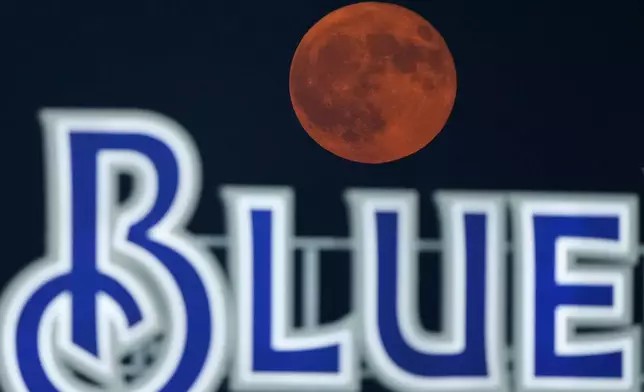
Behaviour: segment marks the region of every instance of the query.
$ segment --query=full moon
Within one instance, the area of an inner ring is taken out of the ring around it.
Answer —
[[[456,72],[452,56],[443,38],[431,24],[411,10],[393,4],[366,2],[340,8],[324,17],[307,32],[297,47],[290,69],[290,96],[297,118],[310,136],[325,149],[348,160],[365,163],[382,163],[397,160],[416,152],[430,143],[446,124],[453,107],[456,94]]]

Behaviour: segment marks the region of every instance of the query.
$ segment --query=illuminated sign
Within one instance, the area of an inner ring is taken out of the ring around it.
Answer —
[[[562,193],[438,192],[433,198],[441,219],[443,263],[443,333],[433,334],[423,330],[418,319],[418,253],[429,247],[417,234],[419,197],[412,191],[349,189],[345,195],[352,238],[336,242],[314,239],[307,244],[320,248],[341,246],[352,252],[353,281],[352,312],[339,322],[300,329],[294,327],[293,249],[303,244],[293,231],[294,192],[287,187],[227,186],[220,190],[229,228],[225,240],[231,277],[225,275],[203,241],[184,231],[200,193],[201,171],[197,150],[182,127],[159,115],[134,111],[43,111],[42,115],[47,147],[48,253],[13,279],[0,301],[0,377],[4,391],[216,391],[227,376],[231,390],[359,391],[364,373],[362,360],[378,382],[396,391],[639,391],[640,332],[632,325],[634,268],[638,252],[638,198],[628,195],[575,195]],[[515,293],[505,293],[507,234],[512,236]],[[512,353],[505,348],[506,302],[511,296],[514,309]],[[132,175],[134,194],[124,203],[119,202],[119,176],[123,174]],[[579,332],[578,327],[613,328],[599,332]],[[513,382],[506,365],[513,358]]]

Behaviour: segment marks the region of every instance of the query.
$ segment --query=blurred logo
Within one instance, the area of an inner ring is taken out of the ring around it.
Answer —
[[[640,332],[633,325],[633,273],[638,257],[637,198],[629,195],[577,195],[564,193],[438,192],[434,197],[442,235],[440,242],[418,238],[419,196],[411,190],[350,189],[345,193],[351,238],[296,238],[293,228],[294,195],[290,187],[227,186],[221,190],[229,228],[225,237],[209,237],[207,243],[185,231],[200,192],[201,174],[197,150],[181,126],[157,114],[134,111],[47,110],[41,114],[46,140],[48,180],[48,254],[13,279],[0,300],[0,379],[4,391],[138,391],[217,391],[227,376],[230,390],[319,391],[358,391],[363,377],[372,377],[393,391],[638,391],[640,382]],[[339,321],[321,324],[315,314],[306,314],[307,328],[295,327],[294,249],[305,250],[307,311],[315,312],[319,294],[316,252],[323,249],[344,250],[352,254],[351,312]],[[419,253],[442,252],[441,333],[423,329],[419,315]],[[506,290],[507,234],[513,239],[513,295]],[[228,282],[214,254],[204,246],[226,246],[230,278]],[[512,297],[512,348],[506,346],[507,297]],[[133,193],[121,201],[121,176],[131,177]]]
[[[200,169],[196,150],[173,122],[152,114],[125,112],[44,111],[42,115],[46,141],[48,180],[48,254],[17,277],[5,293],[1,309],[2,383],[7,391],[164,391],[213,390],[225,369],[228,300],[221,272],[211,256],[194,245],[183,230],[184,221],[190,218],[200,187]],[[124,203],[119,203],[118,180],[123,173],[133,177],[135,193]]]

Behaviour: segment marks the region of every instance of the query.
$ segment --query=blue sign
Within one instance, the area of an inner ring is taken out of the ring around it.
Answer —
[[[293,229],[294,191],[288,187],[224,186],[220,193],[227,216],[227,236],[203,239],[185,231],[201,191],[201,168],[197,148],[181,126],[158,114],[139,111],[44,110],[41,115],[46,142],[48,221],[46,255],[15,277],[0,300],[0,380],[4,391],[138,391],[217,391],[227,377],[231,390],[320,391],[358,391],[366,374],[393,391],[505,392],[510,391],[640,391],[640,330],[633,325],[633,282],[638,253],[638,199],[631,195],[583,195],[547,193],[440,191],[434,195],[442,236],[440,243],[419,239],[419,196],[412,190],[349,189],[345,194],[351,234],[350,239],[296,237]],[[352,252],[352,311],[340,321],[323,325],[316,322],[316,251],[327,247]],[[442,333],[431,333],[423,329],[418,317],[419,251],[442,250]],[[293,318],[295,302],[293,249],[306,248],[310,260],[306,328],[296,328]],[[225,275],[207,243],[227,246],[230,276]],[[514,245],[512,261],[514,293],[506,293],[507,235]],[[134,193],[124,203],[119,200],[119,177],[132,176]],[[506,304],[512,299],[513,348],[506,345]]]

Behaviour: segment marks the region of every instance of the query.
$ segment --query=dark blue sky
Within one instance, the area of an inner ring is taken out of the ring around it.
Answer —
[[[642,112],[644,15],[641,2],[625,0],[617,2],[581,1],[531,1],[523,2],[450,0],[400,2],[421,14],[441,31],[455,58],[458,74],[458,93],[455,108],[445,130],[428,148],[408,159],[388,165],[368,166],[343,161],[321,150],[299,126],[288,97],[288,72],[292,54],[305,31],[327,12],[350,2],[334,1],[298,2],[174,2],[170,5],[142,3],[121,8],[91,5],[24,5],[4,8],[0,98],[5,132],[13,147],[3,158],[12,168],[21,167],[20,173],[10,169],[5,175],[21,194],[15,201],[32,207],[40,204],[40,136],[34,113],[42,106],[137,107],[159,111],[179,121],[194,135],[202,150],[207,180],[212,188],[222,182],[293,184],[320,196],[335,198],[342,187],[359,185],[416,187],[429,191],[440,187],[593,190],[637,190],[644,182],[638,182],[644,111]]]

